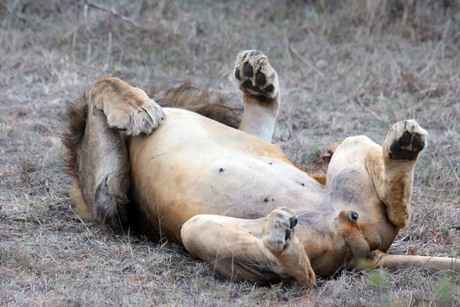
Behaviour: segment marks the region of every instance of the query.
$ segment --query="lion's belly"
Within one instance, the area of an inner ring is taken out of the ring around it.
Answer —
[[[167,117],[162,126],[150,136],[133,138],[131,145],[131,156],[133,191],[133,197],[146,221],[153,224],[153,231],[159,231],[170,239],[180,240],[179,234],[181,226],[192,216],[202,213],[224,215],[243,218],[256,218],[263,217],[276,208],[284,206],[299,211],[311,210],[320,205],[324,192],[323,188],[306,174],[293,166],[285,157],[277,146],[266,143],[250,135],[225,126],[190,112],[173,109],[166,109]]]

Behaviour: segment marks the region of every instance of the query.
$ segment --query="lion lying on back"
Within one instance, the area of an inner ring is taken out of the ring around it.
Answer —
[[[427,133],[413,120],[399,121],[390,129],[381,147],[364,136],[350,137],[344,140],[334,153],[326,176],[311,176],[296,168],[276,145],[270,144],[281,101],[277,75],[265,56],[257,51],[243,51],[235,61],[234,78],[243,94],[244,112],[238,130],[228,126],[235,126],[235,114],[214,96],[190,88],[168,92],[162,103],[179,105],[207,115],[213,119],[179,108],[162,108],[142,91],[118,79],[102,79],[92,86],[88,99],[77,102],[69,108],[69,128],[64,139],[69,152],[69,166],[75,178],[72,194],[75,201],[75,209],[81,217],[118,227],[133,227],[154,240],[162,238],[181,243],[193,255],[214,265],[218,271],[231,280],[245,280],[263,283],[291,279],[308,286],[315,286],[315,275],[331,275],[342,269],[354,269],[360,259],[369,259],[372,266],[421,266],[432,270],[459,269],[460,263],[454,259],[431,257],[385,255],[385,251],[389,248],[398,232],[408,222],[414,169],[419,154],[426,145]]]

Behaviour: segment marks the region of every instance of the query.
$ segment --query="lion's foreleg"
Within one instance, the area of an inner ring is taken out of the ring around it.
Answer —
[[[381,149],[376,147],[369,151],[366,161],[368,171],[372,178],[377,193],[379,198],[386,206],[389,219],[393,224],[399,228],[406,227],[410,214],[410,203],[412,191],[414,169],[416,164],[419,153],[426,145],[427,132],[423,129],[413,120],[405,120],[397,123],[391,128]]]
[[[240,281],[244,280],[258,283],[276,282],[285,279],[295,279],[298,283],[311,287],[315,286],[315,276],[303,246],[297,238],[294,231],[296,222],[295,215],[285,209],[273,211],[265,220],[247,220],[211,215],[197,215],[182,226],[181,237],[184,245],[191,254],[211,264],[218,271],[230,280]]]

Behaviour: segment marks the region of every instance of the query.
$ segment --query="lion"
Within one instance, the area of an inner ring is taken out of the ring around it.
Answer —
[[[67,163],[74,177],[72,192],[75,210],[82,219],[95,221],[115,227],[130,227],[154,240],[164,239],[182,244],[190,254],[213,265],[217,271],[230,280],[270,283],[291,279],[302,285],[314,287],[317,276],[332,276],[341,270],[361,269],[364,259],[369,267],[423,267],[432,271],[452,269],[460,271],[460,261],[451,258],[392,255],[385,254],[401,228],[408,224],[414,169],[420,154],[427,144],[427,132],[412,119],[397,122],[390,128],[382,145],[378,145],[365,136],[348,137],[337,147],[330,161],[326,175],[310,175],[299,169],[289,160],[278,146],[271,143],[275,123],[281,104],[279,77],[264,54],[254,49],[238,53],[232,76],[243,95],[244,111],[241,120],[235,110],[226,106],[222,98],[209,92],[201,92],[189,86],[171,90],[160,100],[163,108],[142,90],[116,78],[101,79],[90,88],[89,97],[70,105],[67,119],[69,127],[63,139],[69,154]]]

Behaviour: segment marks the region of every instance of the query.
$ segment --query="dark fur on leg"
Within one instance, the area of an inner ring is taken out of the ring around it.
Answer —
[[[243,107],[238,108],[229,106],[229,98],[213,92],[204,90],[200,90],[187,83],[185,83],[177,87],[166,90],[160,97],[153,97],[158,104],[163,107],[172,107],[185,109],[199,114],[219,122],[223,124],[234,128],[238,128],[240,123],[243,110]],[[156,96],[153,90],[148,96]]]

